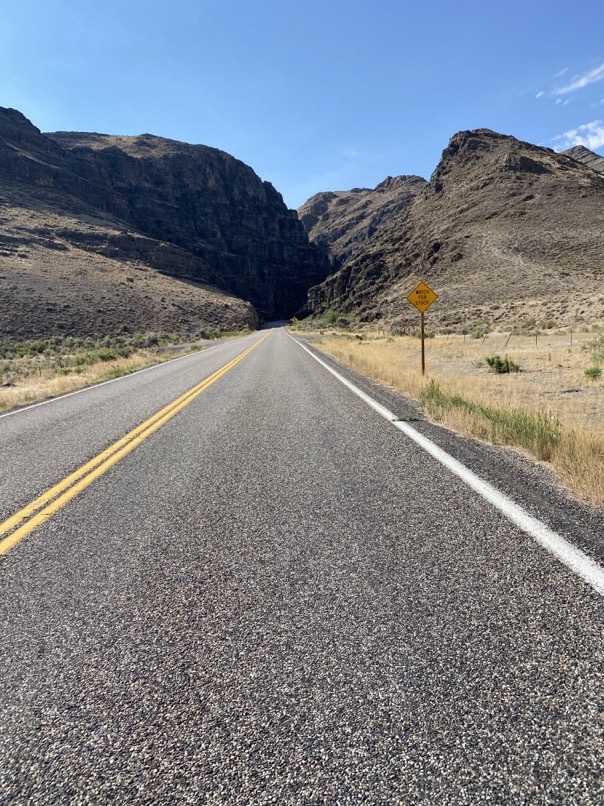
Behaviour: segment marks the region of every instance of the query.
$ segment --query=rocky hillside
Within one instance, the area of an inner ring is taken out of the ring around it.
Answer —
[[[578,145],[580,146],[575,146],[563,152],[565,154],[593,169],[601,173],[604,173],[604,157],[601,156],[591,151],[584,146]]]
[[[169,244],[156,241],[134,231],[125,232],[121,222],[75,200],[71,203],[64,195],[48,191],[34,205],[30,189],[25,192],[3,181],[0,190],[0,340],[46,338],[58,335],[101,336],[123,332],[159,332],[191,334],[256,327],[259,321],[252,304],[209,286],[164,274],[172,268],[179,271],[188,264],[193,272],[197,267],[192,255]]]
[[[289,316],[305,304],[307,288],[325,278],[330,268],[322,253],[310,244],[295,212],[287,209],[279,193],[240,161],[217,149],[180,143],[153,136],[126,137],[79,133],[43,134],[16,110],[0,109],[0,331],[3,336],[47,335],[54,332],[100,334],[119,328],[194,331],[254,326],[258,320]]]
[[[329,308],[356,313],[360,321],[395,327],[415,324],[418,315],[404,299],[420,279],[428,283],[440,296],[427,315],[433,325],[461,328],[507,326],[549,320],[565,323],[604,319],[604,270],[601,258],[601,237],[604,214],[604,177],[573,158],[484,129],[457,133],[450,141],[432,177],[410,203],[397,212],[344,261],[338,271],[309,293],[311,309],[318,312]],[[343,235],[339,234],[335,250],[338,255]]]
[[[358,188],[348,191],[324,192],[313,195],[297,212],[309,236],[310,241],[323,249],[329,256],[335,271],[357,251],[361,250],[367,240],[376,234],[383,224],[387,224],[392,217],[404,211],[426,183],[425,179],[415,176],[396,176],[387,178],[373,189]]]

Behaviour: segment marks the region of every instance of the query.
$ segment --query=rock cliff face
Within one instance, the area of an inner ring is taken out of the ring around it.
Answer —
[[[78,265],[103,276],[129,274],[136,265],[161,285],[164,299],[169,287],[185,288],[207,312],[214,294],[221,312],[228,296],[231,312],[224,326],[251,324],[257,320],[252,304],[264,320],[290,316],[305,304],[307,288],[326,278],[330,266],[322,253],[310,244],[295,212],[287,209],[277,191],[240,161],[217,149],[180,143],[149,135],[129,137],[63,132],[43,134],[16,110],[0,109],[0,172],[1,186],[0,233],[0,272],[10,279],[11,294],[19,296],[20,279],[28,273],[33,277],[44,262],[46,273],[73,278],[75,254],[82,258]],[[61,284],[52,282],[46,319],[53,320],[53,293],[58,293]],[[66,314],[61,325],[71,332],[76,324]],[[149,291],[150,308],[164,309]],[[54,260],[40,260],[34,253],[41,249]],[[110,298],[112,282],[108,281],[103,293]],[[31,279],[42,295],[43,282]]]
[[[378,232],[380,228],[394,216],[404,211],[422,188],[427,181],[417,176],[388,177],[374,189],[358,188],[348,191],[324,192],[312,197],[297,211],[311,242],[322,248],[330,257],[334,270],[338,269],[345,261],[362,248],[364,243]]]
[[[311,247],[295,212],[286,208],[280,195],[268,182],[261,182],[252,169],[224,152],[204,146],[190,145],[148,135],[129,137],[60,132],[47,135],[76,158],[83,174],[93,182],[100,176],[104,186],[110,189],[106,202],[106,210],[153,238],[175,244],[202,260],[206,268],[204,275],[198,278],[252,302],[261,315],[270,318],[289,316],[304,304],[308,287],[326,276],[328,267],[318,250]]]
[[[0,339],[30,339],[64,335],[91,336],[96,337],[123,332],[171,332],[190,335],[258,326],[257,315],[252,305],[210,286],[174,278],[151,267],[159,249],[162,265],[181,268],[194,261],[188,253],[133,232],[126,234],[116,220],[100,215],[95,208],[84,209],[78,200],[71,207],[66,197],[49,191],[33,205],[31,192],[21,193],[3,182],[0,191]]]
[[[419,280],[425,280],[440,296],[429,312],[429,320],[436,325],[460,328],[475,324],[512,325],[534,320],[553,319],[560,323],[604,317],[604,271],[601,260],[601,224],[604,214],[604,177],[572,158],[487,130],[459,132],[451,140],[430,180],[407,206],[392,215],[344,261],[338,271],[309,292],[310,308],[318,312],[328,308],[357,313],[360,320],[395,327],[415,324],[417,315],[405,298]]]

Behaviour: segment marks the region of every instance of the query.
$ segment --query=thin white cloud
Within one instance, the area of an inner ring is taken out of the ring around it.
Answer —
[[[604,146],[604,121],[597,120],[579,126],[574,129],[569,130],[554,138],[556,151],[562,151],[577,145],[582,145],[591,150],[595,150]]]
[[[579,76],[574,77],[571,82],[553,90],[552,94],[557,96],[561,95],[565,95],[583,88],[589,85],[600,81],[604,79],[604,64],[602,64],[597,67]]]
[[[544,91],[540,91],[536,94],[535,98],[538,99],[544,96],[545,94],[545,92]]]
[[[567,67],[566,67],[554,74],[553,78],[557,79],[561,77],[567,73],[569,68]]]

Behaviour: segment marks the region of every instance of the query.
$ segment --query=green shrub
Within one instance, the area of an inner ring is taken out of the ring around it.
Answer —
[[[101,347],[96,351],[96,355],[99,360],[105,362],[115,360],[118,358],[116,351],[110,348],[105,347]]]
[[[35,341],[30,343],[29,349],[32,354],[41,354],[50,346],[46,342],[42,341]]]
[[[507,356],[503,358],[497,354],[486,358],[486,361],[489,366],[494,372],[499,374],[512,373],[516,373],[520,371],[520,367]]]
[[[589,379],[593,380],[597,380],[601,377],[602,373],[602,368],[598,365],[593,365],[585,370],[585,376]]]

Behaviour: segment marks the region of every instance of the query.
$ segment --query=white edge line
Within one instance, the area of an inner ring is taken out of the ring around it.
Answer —
[[[604,568],[575,546],[528,513],[511,499],[478,476],[472,471],[406,422],[399,421],[395,415],[345,378],[317,356],[307,347],[285,331],[289,337],[350,390],[388,421],[495,507],[510,521],[530,536],[600,594],[604,596]]]
[[[190,358],[200,352],[207,352],[212,349],[231,343],[224,341],[196,351],[164,361],[122,376],[98,383],[83,387],[79,389],[54,397],[0,414],[0,419],[18,414],[45,405],[57,402],[72,396],[93,390],[106,385],[125,380],[132,377],[187,358]]]

